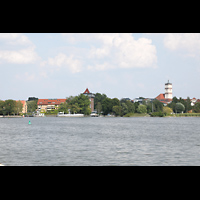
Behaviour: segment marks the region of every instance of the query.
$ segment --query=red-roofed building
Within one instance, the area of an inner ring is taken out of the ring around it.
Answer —
[[[163,103],[165,106],[171,102],[173,100],[171,99],[167,99],[165,98],[165,94],[161,94],[157,96],[156,99]]]
[[[88,87],[83,94],[89,97],[90,103],[90,107],[92,113],[94,110],[94,99],[95,95],[89,91]]]
[[[53,110],[58,109],[58,106],[62,103],[66,102],[66,99],[38,99],[38,104],[37,102],[38,110],[39,111],[47,112],[45,111],[49,110]]]
[[[160,101],[160,100],[165,99],[165,94],[160,94],[155,98]]]
[[[165,106],[171,102],[172,100],[172,83],[169,83],[169,80],[168,83],[165,84],[165,92],[164,94],[162,93],[157,96],[156,99],[163,103]]]

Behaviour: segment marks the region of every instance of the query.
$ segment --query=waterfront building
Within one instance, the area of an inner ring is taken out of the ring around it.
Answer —
[[[23,103],[22,113],[27,113],[27,102],[25,100],[21,100],[22,105]]]
[[[38,111],[46,112],[47,111],[58,109],[58,106],[62,103],[66,102],[66,99],[38,99],[37,108]]]
[[[90,107],[92,113],[94,110],[94,99],[95,95],[89,91],[88,87],[83,94],[86,96],[88,96],[90,101]]]

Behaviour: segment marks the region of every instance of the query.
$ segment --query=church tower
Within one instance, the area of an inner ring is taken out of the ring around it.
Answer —
[[[172,99],[173,98],[172,95],[172,84],[171,82],[170,84],[168,79],[168,83],[165,84],[165,99]]]
[[[96,96],[92,93],[90,93],[89,89],[88,91],[88,87],[83,94],[89,97],[90,103],[91,112],[95,111],[94,110],[94,98]]]

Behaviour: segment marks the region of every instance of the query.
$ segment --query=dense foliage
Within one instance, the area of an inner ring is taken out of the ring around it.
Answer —
[[[169,105],[168,103],[168,107],[172,108],[174,113],[178,113],[179,111],[179,110],[180,105],[178,104],[179,106],[175,105],[178,103],[181,103],[184,107],[185,108],[184,110],[182,106],[182,109],[184,113],[186,113],[191,110],[192,110],[191,102],[189,97],[185,100],[180,97],[179,99],[176,97],[175,96],[172,100],[172,101]],[[178,106],[178,112],[176,109]]]
[[[4,101],[0,101],[0,115],[19,115],[20,113],[21,111],[22,113],[23,104],[19,101],[10,100],[6,100]]]
[[[200,102],[197,102],[194,107],[194,112],[196,113],[200,113]]]
[[[91,114],[90,103],[90,101],[88,97],[83,94],[78,95],[80,96],[74,96],[76,97],[71,96],[67,98],[66,103],[65,105],[65,103],[60,105],[58,109],[60,111],[65,111],[63,112],[68,113],[68,110],[70,110],[70,113],[73,114],[80,113],[86,115],[87,115]]]
[[[30,113],[31,113],[35,112],[37,108],[37,104],[38,100],[37,99],[35,100],[27,101],[27,112]]]

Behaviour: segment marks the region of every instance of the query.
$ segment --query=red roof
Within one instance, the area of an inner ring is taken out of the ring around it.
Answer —
[[[165,98],[165,94],[161,94],[159,95],[155,98],[164,104],[167,104],[171,102],[173,100],[171,99],[167,99]]]
[[[38,99],[38,101],[37,105],[60,105],[60,104],[65,102],[67,100],[65,99]]]
[[[165,94],[161,94],[157,96],[156,99],[158,100],[165,99]]]
[[[23,108],[25,106],[26,102],[25,100],[18,100],[23,104]],[[18,101],[17,100],[17,102],[18,102]]]
[[[87,93],[88,94],[91,92],[87,89],[89,88],[87,88],[84,93],[85,95]]]

